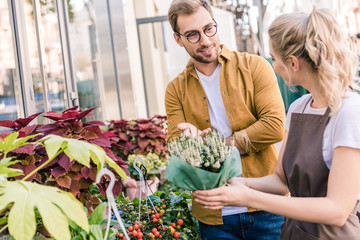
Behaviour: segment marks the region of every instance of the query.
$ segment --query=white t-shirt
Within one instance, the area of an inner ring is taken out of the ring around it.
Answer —
[[[341,107],[338,112],[331,116],[324,132],[322,149],[323,151],[323,155],[326,166],[330,169],[332,160],[333,150],[337,147],[348,147],[360,149],[360,95],[354,92],[347,92],[343,98]],[[298,113],[302,113],[302,112],[310,114],[324,114],[327,108],[317,109],[310,107],[311,100],[309,101],[312,95],[307,94],[293,102],[289,108],[285,122],[285,128],[288,132],[289,130],[291,119],[291,115],[293,112]],[[360,194],[359,199],[360,201]]]
[[[211,76],[207,76],[201,73],[195,68],[197,74],[207,97],[210,119],[212,128],[216,129],[216,130],[226,138],[232,136],[232,131],[231,127],[225,108],[221,94],[220,87],[220,75],[222,66],[221,66],[220,62]],[[230,206],[222,209],[222,215],[224,216],[236,214],[246,212],[248,211],[247,207],[234,207]]]

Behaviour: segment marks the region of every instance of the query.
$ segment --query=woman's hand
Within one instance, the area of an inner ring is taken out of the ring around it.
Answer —
[[[246,206],[246,200],[249,193],[249,189],[246,185],[246,182],[241,178],[234,177],[228,181],[227,185],[215,189],[207,190],[199,190],[194,192],[195,201],[200,203],[200,204],[204,205],[204,208],[213,209],[221,209],[227,206]]]
[[[181,123],[177,125],[178,129],[184,132],[185,136],[189,136],[196,137],[198,132],[199,132],[201,136],[207,135],[211,130],[210,128],[204,129],[206,130],[201,131],[194,126],[193,124],[184,122],[186,123]]]

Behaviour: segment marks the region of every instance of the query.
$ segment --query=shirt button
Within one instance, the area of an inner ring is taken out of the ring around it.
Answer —
[[[203,99],[205,100],[206,98],[204,95]]]
[[[206,120],[207,124],[209,121],[210,120]]]

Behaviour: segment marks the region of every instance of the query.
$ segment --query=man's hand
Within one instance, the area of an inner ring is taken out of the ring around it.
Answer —
[[[195,126],[190,123],[181,123],[177,125],[178,129],[184,132],[185,136],[189,136],[196,137],[199,132],[201,136],[207,135],[211,130],[210,128],[204,129],[206,130],[201,131],[195,127]]]
[[[238,150],[240,154],[245,154],[246,152],[241,148],[240,147],[235,140],[234,138],[234,145]],[[234,137],[228,137],[225,139],[226,143],[227,146],[231,146],[232,145],[231,141],[232,143],[232,138]]]

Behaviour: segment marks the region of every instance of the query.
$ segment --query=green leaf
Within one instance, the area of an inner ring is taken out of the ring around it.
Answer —
[[[103,167],[105,162],[119,174],[119,176],[125,180],[127,179],[127,175],[111,158],[107,156],[104,150],[100,147],[94,144],[75,139],[65,138],[52,134],[50,134],[41,139],[44,141],[45,148],[50,159],[56,156],[57,153],[62,149],[67,156],[72,160],[75,160],[81,164],[90,167],[90,158],[97,166],[98,173]]]
[[[172,205],[177,203],[181,201],[182,199],[183,201],[183,194],[179,194],[181,195],[171,195],[170,198],[170,202]]]
[[[3,141],[0,140],[0,152],[2,152],[7,153],[15,149],[28,144],[35,144],[27,141],[32,138],[38,135],[39,134],[31,135],[21,138],[17,139],[19,135],[19,132],[14,132],[12,133],[6,137],[5,137]],[[39,143],[34,143],[37,144]]]
[[[20,161],[11,161],[12,159],[13,158],[9,157],[0,160],[0,175],[6,175],[6,177],[4,178],[10,177],[14,177],[19,175],[23,175],[23,172],[19,169],[8,168],[11,166],[15,164]]]
[[[90,231],[91,235],[95,238],[94,239],[98,240],[102,240],[103,238],[102,230],[100,225],[90,225]]]
[[[63,144],[62,138],[60,139],[55,137],[51,137],[49,134],[48,136],[42,139],[43,140],[45,140],[44,143],[47,154],[49,159],[53,159],[58,151],[62,148],[62,142]]]
[[[14,132],[9,135],[5,137],[3,142],[1,142],[0,147],[0,149],[4,151],[4,152],[8,152],[12,150],[12,146],[14,142],[17,138],[19,136],[19,132]]]
[[[120,177],[126,181],[127,180],[127,176],[125,172],[119,167],[119,165],[114,162],[110,157],[106,156],[105,160],[108,165],[112,168],[118,173]]]
[[[96,224],[100,224],[101,222],[104,218],[106,211],[107,204],[105,203],[101,203],[103,204],[98,205],[91,215],[89,220],[89,224],[93,224],[92,225]]]
[[[34,183],[22,181],[15,181],[13,182],[5,182],[0,185],[0,212],[4,210],[12,202],[13,206],[10,210],[8,221],[9,229],[10,234],[17,240],[31,240],[36,231],[36,224],[34,210],[37,208],[43,220],[44,225],[50,234],[54,236],[54,238],[67,240],[70,239],[70,234],[68,224],[68,217],[84,230],[89,231],[89,227],[87,217],[80,202],[72,195],[66,192],[60,190],[54,187],[44,186]]]

